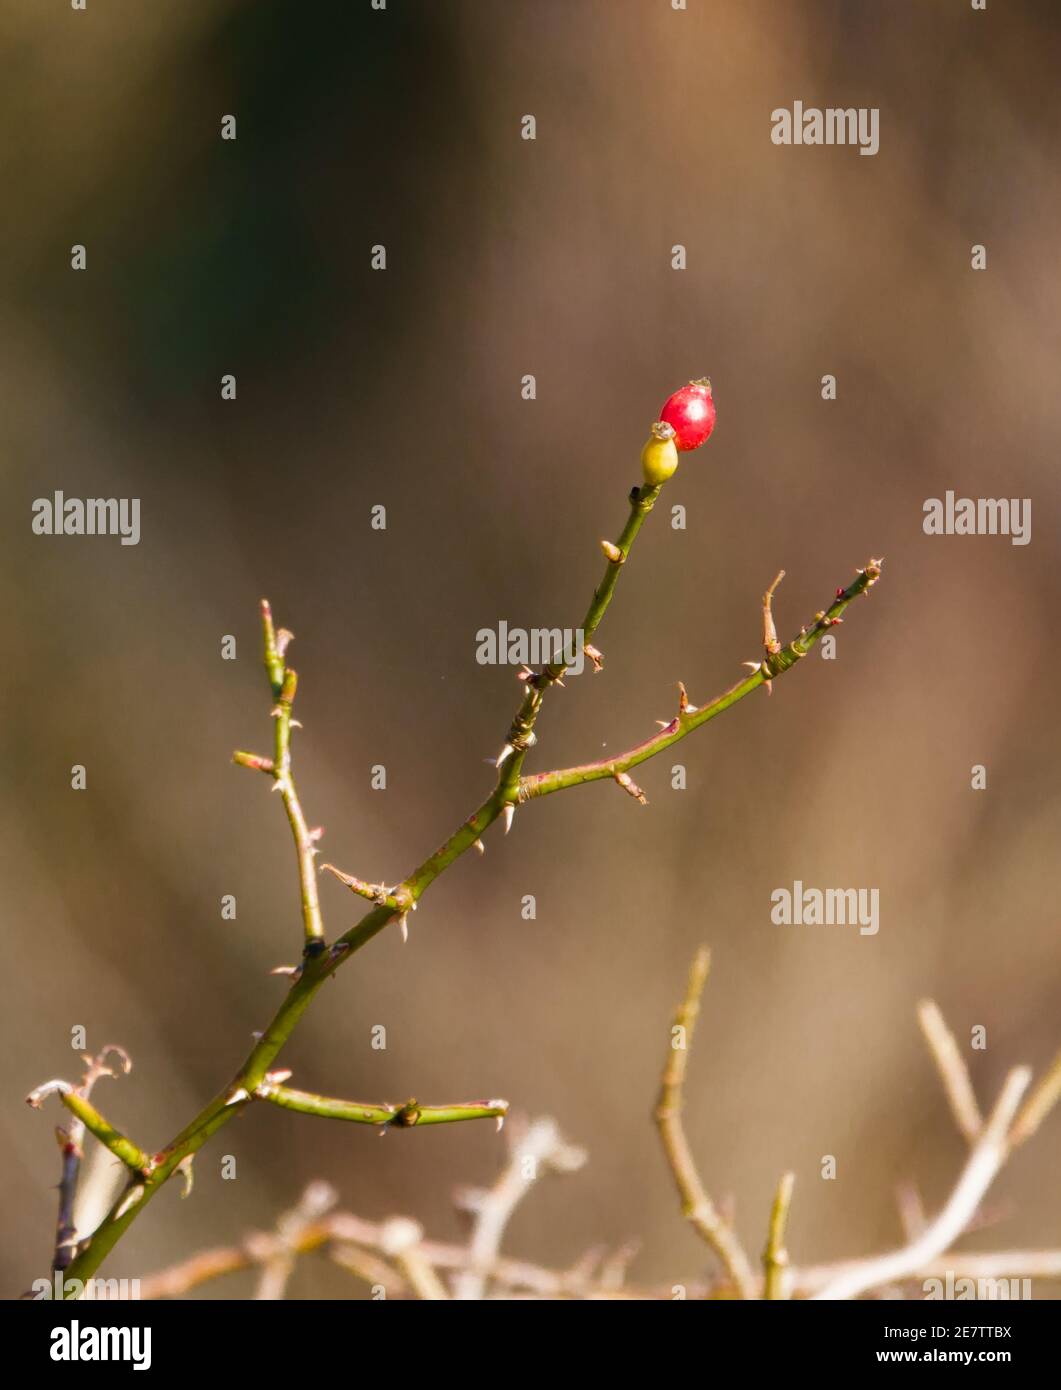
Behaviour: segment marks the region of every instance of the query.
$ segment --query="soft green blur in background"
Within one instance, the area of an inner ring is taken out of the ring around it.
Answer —
[[[576,762],[640,741],[673,712],[677,679],[703,704],[758,654],[759,595],[782,565],[777,625],[788,639],[870,555],[886,555],[885,579],[840,629],[836,662],[818,657],[642,771],[648,809],[602,784],[534,804],[442,880],[420,906],[407,947],[389,930],[326,987],[282,1058],[303,1088],[368,1099],[447,1101],[500,1093],[525,1113],[552,1113],[591,1163],[531,1195],[510,1229],[509,1252],[564,1265],[598,1242],[642,1241],[635,1279],[689,1279],[709,1266],[705,1249],[683,1225],[650,1120],[670,1015],[696,944],[710,942],[715,960],[688,1089],[688,1129],[706,1181],[758,1253],[777,1174],[798,1173],[789,1249],[799,1262],[865,1253],[899,1240],[894,1184],[915,1178],[931,1207],[950,1189],[963,1153],[915,1026],[916,1000],[935,996],[962,1041],[984,1024],[988,1051],[969,1055],[984,1105],[1017,1061],[1044,1067],[1061,1041],[1058,1001],[1058,442],[1059,13],[1051,4],[888,3],[620,0],[319,4],[90,1],[86,13],[21,1],[3,8],[2,487],[4,937],[2,1287],[12,1294],[49,1270],[59,1107],[34,1115],[21,1102],[32,1084],[80,1071],[69,1029],[129,1048],[136,1069],[97,1092],[107,1116],[150,1149],[170,1138],[232,1073],[283,994],[269,968],[297,957],[300,923],[291,837],[266,780],[230,766],[234,746],[267,750],[271,727],[255,618],[263,593],[297,635],[299,790],[328,860],[364,877],[395,882],[481,800],[520,689],[511,672],[474,663],[477,628],[577,624],[601,568],[598,537],[618,533],[646,428],[671,388],[709,373],[720,409],[716,437],[684,462],[665,499],[688,508],[684,533],[656,510],[600,633],[607,666],[550,698],[528,768]],[[505,1148],[487,1124],[391,1135],[258,1110],[231,1125],[197,1158],[194,1196],[180,1203],[174,1183],[134,1226],[105,1269],[134,1276],[273,1220],[312,1177],[327,1178],[359,1215],[415,1214],[439,1239],[460,1235],[452,1190],[491,1179]],[[973,1248],[1059,1245],[1058,1114],[1003,1174]],[[30,502],[53,493],[142,498],[142,544],[31,535]],[[946,492],[1033,498],[1032,543],[922,535],[922,503]],[[806,105],[880,107],[880,153],[772,145],[770,110]],[[880,888],[881,931],[771,925],[770,891],[805,884]],[[291,1289],[299,1297],[360,1292],[345,1274],[306,1260]],[[330,880],[321,889],[330,936],[357,920],[357,902]],[[249,1275],[207,1289],[212,1297],[249,1292]],[[670,790],[671,762],[687,764],[688,790]],[[88,272],[69,270],[71,244],[87,246]],[[218,138],[222,114],[238,116],[238,141]],[[88,791],[70,791],[72,764],[88,767]],[[970,270],[972,244],[988,246],[988,270]],[[838,400],[820,400],[822,374],[838,376]],[[237,402],[218,398],[226,372],[238,376]],[[523,114],[537,116],[537,142],[518,138]],[[238,637],[238,661],[220,660],[222,635]],[[387,765],[388,790],[369,790],[374,763]],[[387,244],[387,272],[368,266],[375,242]],[[387,506],[387,531],[369,529],[372,504]],[[688,270],[669,269],[675,242],[688,247]]]

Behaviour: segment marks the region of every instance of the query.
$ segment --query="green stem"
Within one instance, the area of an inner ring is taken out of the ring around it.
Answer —
[[[612,548],[613,558],[608,558],[604,575],[593,596],[581,626],[584,648],[589,647],[610,603],[622,569],[637,536],[661,491],[661,485],[647,486],[634,488],[630,495],[630,515],[618,540]],[[553,684],[561,680],[567,669],[566,663],[548,665],[528,681],[524,698],[510,729],[506,745],[514,750],[502,763],[498,789],[505,801],[516,801],[521,773],[527,750],[532,744],[534,727],[544,699],[545,691]]]
[[[298,726],[293,717],[293,704],[297,688],[297,673],[285,665],[285,651],[293,635],[286,630],[276,633],[269,601],[261,600],[261,610],[264,644],[264,663],[276,705],[274,709],[274,758],[270,760],[239,750],[233,760],[243,766],[269,773],[274,779],[274,788],[279,791],[295,843],[298,865],[306,954],[320,953],[324,945],[324,929],[318,894],[315,839],[308,826],[296,790],[291,767],[290,743],[292,728]]]
[[[129,1168],[139,1173],[150,1168],[151,1158],[108,1122],[90,1101],[76,1091],[71,1090],[60,1094],[61,1101],[103,1145]]]
[[[323,863],[320,867],[321,871],[327,871],[357,895],[378,905],[388,907],[392,913],[400,913],[408,908],[409,904],[388,891],[385,885],[369,883],[355,876],[347,874],[329,863]]]
[[[508,1102],[501,1100],[494,1100],[446,1105],[421,1105],[414,1099],[402,1105],[364,1103],[327,1097],[265,1082],[256,1092],[259,1097],[281,1107],[302,1113],[368,1125],[404,1127],[449,1123],[487,1118],[504,1119],[508,1111]]]

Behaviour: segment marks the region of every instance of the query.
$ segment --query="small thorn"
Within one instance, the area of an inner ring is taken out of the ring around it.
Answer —
[[[503,1128],[506,1116],[502,1114],[496,1117],[496,1132],[500,1133]]]
[[[119,1220],[141,1200],[145,1193],[145,1186],[141,1184],[131,1188],[114,1213],[114,1220]]]
[[[304,726],[302,725],[301,721],[295,719],[291,719],[288,726],[292,729],[303,729]]]
[[[265,1073],[265,1081],[270,1085],[278,1085],[290,1079],[293,1074],[292,1069],[286,1068]]]
[[[193,1164],[194,1154],[189,1154],[178,1164],[175,1171],[180,1172],[183,1182],[183,1186],[181,1194],[181,1199],[186,1199],[192,1192],[194,1183]]]
[[[477,839],[473,842],[473,846],[477,852],[481,855],[485,854],[485,845],[481,839]]]
[[[763,642],[764,648],[768,655],[776,654],[781,648],[777,638],[776,629],[772,614],[772,602],[775,591],[785,575],[785,570],[780,570],[767,590],[763,597],[762,617],[763,621]]]
[[[402,938],[403,944],[407,943],[409,938],[408,921],[408,913],[402,913],[398,923]]]
[[[605,556],[612,564],[619,565],[624,564],[625,557],[620,548],[608,541],[602,539],[600,543],[601,548]]]
[[[672,721],[656,720],[657,725],[662,729],[669,728]]]
[[[238,1087],[227,1096],[225,1103],[226,1108],[243,1102],[250,1099],[250,1094],[244,1087]]]
[[[614,779],[624,791],[643,805],[647,805],[647,798],[642,790],[626,772],[617,772]]]
[[[497,757],[494,763],[495,768],[499,768],[506,759],[516,751],[511,743],[506,743]]]
[[[503,813],[504,827],[504,834],[507,835],[511,830],[514,818],[515,811],[515,807],[513,803],[506,803]]]
[[[271,969],[269,973],[274,976],[286,976],[297,977],[301,972],[301,967],[294,965],[281,965]]]

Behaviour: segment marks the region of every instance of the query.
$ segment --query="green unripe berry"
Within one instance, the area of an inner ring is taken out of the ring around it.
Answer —
[[[677,469],[679,458],[678,450],[675,441],[675,429],[669,423],[657,422],[652,425],[650,437],[644,446],[641,455],[643,474],[646,484],[650,486],[659,486],[671,477]]]

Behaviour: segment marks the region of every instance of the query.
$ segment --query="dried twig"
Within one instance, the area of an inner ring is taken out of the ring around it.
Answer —
[[[945,1023],[941,1012],[933,1000],[924,1000],[918,1007],[918,1017],[921,1028],[937,1066],[952,1113],[959,1130],[969,1143],[973,1143],[979,1134],[983,1123],[968,1068],[961,1054],[953,1034]]]
[[[853,1298],[872,1288],[910,1278],[925,1264],[940,1257],[966,1229],[1009,1153],[1008,1133],[1021,1099],[1031,1080],[1030,1068],[1018,1067],[1009,1073],[995,1106],[973,1146],[958,1181],[943,1208],[915,1239],[896,1251],[865,1260],[841,1273],[814,1296],[822,1300]]]
[[[764,1283],[764,1299],[777,1300],[787,1297],[784,1284],[784,1274],[789,1262],[787,1251],[785,1247],[785,1236],[795,1180],[795,1173],[787,1172],[780,1178],[771,1212],[767,1242],[763,1256],[765,1276]]]
[[[934,1219],[925,1219],[918,1200],[912,1218],[910,1199],[906,1199],[905,1246],[887,1254],[820,1267],[808,1267],[791,1272],[790,1287],[820,1299],[851,1298],[874,1289],[912,1279],[921,1281],[955,1273],[987,1279],[1018,1275],[1049,1278],[1061,1276],[1061,1250],[1013,1251],[968,1254],[952,1250],[955,1239],[978,1226],[981,1200],[1014,1149],[1032,1136],[1061,1097],[1061,1053],[1017,1110],[1033,1076],[1027,1066],[1011,1070],[987,1123],[982,1121],[969,1074],[954,1039],[937,1006],[928,1000],[918,1007],[919,1022],[938,1069],[956,1122],[973,1145],[965,1165],[945,1205]]]
[[[260,1274],[255,1296],[257,1300],[274,1301],[283,1299],[298,1256],[304,1250],[306,1237],[312,1233],[320,1220],[337,1202],[337,1194],[330,1184],[318,1180],[307,1187],[296,1207],[279,1217],[275,1234],[270,1237],[253,1237],[250,1243],[258,1242],[258,1258],[260,1262]]]
[[[554,1122],[549,1119],[540,1119],[525,1127],[517,1126],[513,1129],[509,1162],[491,1189],[464,1192],[461,1204],[473,1216],[473,1231],[468,1247],[467,1267],[459,1272],[454,1282],[455,1298],[466,1300],[484,1298],[488,1280],[497,1261],[505,1229],[515,1209],[544,1171],[573,1172],[585,1162],[585,1152],[563,1141]]]
[[[105,1121],[88,1099],[99,1078],[128,1074],[133,1064],[124,1049],[114,1044],[106,1044],[97,1056],[82,1054],[86,1069],[79,1087],[74,1088],[64,1081],[52,1081],[39,1086],[26,1097],[27,1103],[38,1109],[46,1095],[55,1092],[75,1117],[66,1128],[56,1127],[56,1136],[62,1155],[62,1162],[55,1244],[52,1265],[53,1271],[65,1271],[73,1260],[77,1242],[77,1234],[74,1211],[83,1154],[84,1133],[87,1129],[119,1159],[130,1167],[142,1168],[149,1163],[147,1156]],[[117,1072],[106,1062],[111,1055],[117,1060]]]
[[[1061,1098],[1061,1052],[1059,1052],[1046,1072],[1035,1085],[1020,1111],[1010,1133],[1010,1143],[1013,1148],[1024,1143],[1036,1133],[1043,1121]]]
[[[405,1217],[395,1217],[385,1223],[378,1238],[383,1254],[394,1258],[403,1277],[418,1298],[427,1301],[448,1301],[449,1294],[423,1248],[424,1236],[423,1228],[415,1221]]]
[[[710,968],[710,956],[707,948],[701,948],[694,959],[690,972],[686,996],[674,1015],[670,1048],[664,1068],[655,1116],[664,1150],[681,1198],[683,1214],[717,1254],[743,1299],[757,1298],[758,1284],[749,1260],[734,1231],[722,1218],[702,1184],[681,1120],[685,1074],[701,998]]]

